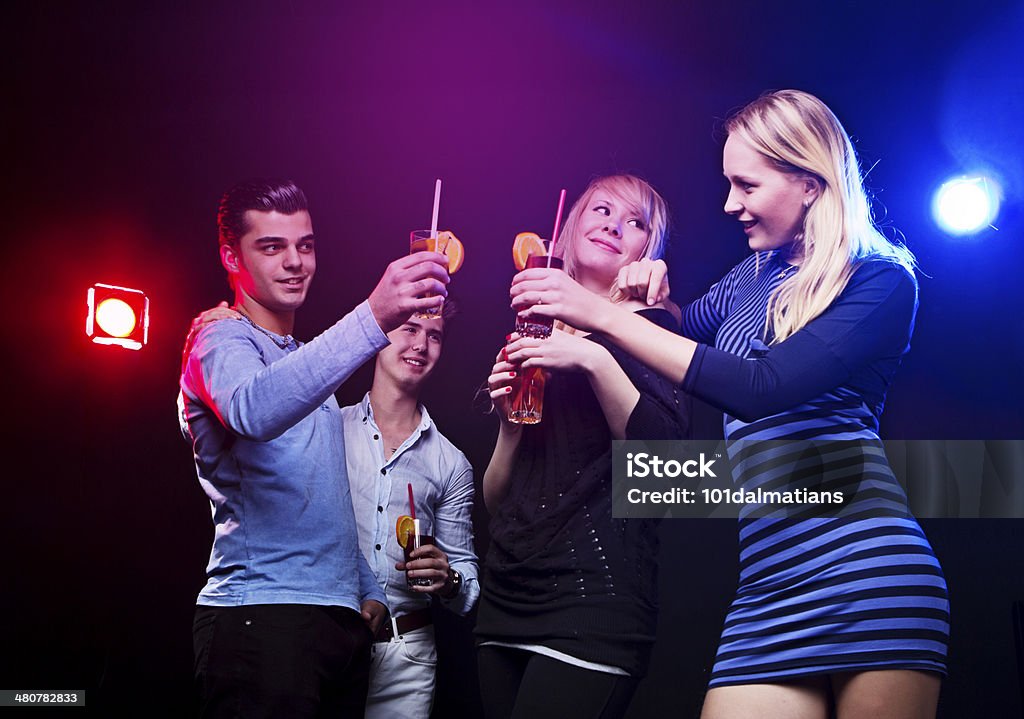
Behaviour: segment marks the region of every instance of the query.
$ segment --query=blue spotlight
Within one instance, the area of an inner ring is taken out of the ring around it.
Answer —
[[[956,235],[974,234],[991,225],[998,213],[1001,191],[999,186],[993,179],[983,176],[962,176],[950,180],[943,184],[936,193],[933,202],[933,216],[941,228],[948,233]]]

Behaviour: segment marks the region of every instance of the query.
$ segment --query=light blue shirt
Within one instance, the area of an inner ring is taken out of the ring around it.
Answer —
[[[463,584],[458,594],[443,604],[458,614],[467,614],[479,597],[478,564],[473,541],[472,513],[474,494],[472,468],[467,459],[434,425],[425,407],[420,404],[421,422],[390,458],[386,459],[383,435],[375,424],[368,393],[359,404],[342,408],[348,473],[362,551],[387,598],[392,615],[397,617],[430,605],[429,595],[411,591],[407,585],[405,572],[395,569],[395,563],[404,560],[403,550],[396,540],[397,517],[410,514],[407,485],[411,482],[416,503],[416,517],[429,519],[436,543],[448,557],[450,566],[463,576]]]
[[[211,501],[215,533],[205,586],[199,594],[198,604],[212,606],[286,603],[343,606],[358,610],[365,599],[387,602],[359,549],[346,468],[342,423],[334,392],[351,373],[390,342],[375,321],[366,301],[307,345],[255,326],[248,320],[222,320],[208,324],[198,332],[184,364],[181,381],[183,416],[193,446],[199,482]]]

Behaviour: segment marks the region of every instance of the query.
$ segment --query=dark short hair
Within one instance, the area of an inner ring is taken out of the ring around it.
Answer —
[[[250,210],[266,212],[275,211],[285,214],[293,214],[302,210],[309,210],[306,197],[302,190],[291,180],[268,179],[251,179],[237,184],[224,193],[219,204],[217,221],[218,225],[219,244],[237,246],[239,240],[248,230],[245,220],[245,213]]]
[[[441,310],[441,316],[445,323],[445,332],[446,334],[450,321],[459,314],[459,306],[455,299],[450,294],[445,300]]]

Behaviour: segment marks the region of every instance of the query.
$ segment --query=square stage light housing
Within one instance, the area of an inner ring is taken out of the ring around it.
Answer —
[[[149,298],[140,290],[127,288],[100,283],[96,283],[88,289],[87,298],[88,314],[86,320],[86,334],[97,344],[118,346],[133,350],[140,350],[148,342],[149,316]]]

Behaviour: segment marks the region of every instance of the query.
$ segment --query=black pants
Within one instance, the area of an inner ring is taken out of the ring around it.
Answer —
[[[488,719],[563,719],[569,717],[584,719],[610,719],[624,716],[638,684],[639,679],[580,668],[536,653],[504,647],[483,646],[478,649],[478,665],[483,705]]]
[[[371,633],[359,613],[347,608],[304,605],[249,605],[233,607],[197,607],[193,629],[196,680],[199,693],[200,716],[204,718],[237,719],[328,717],[363,717],[367,692]]]

